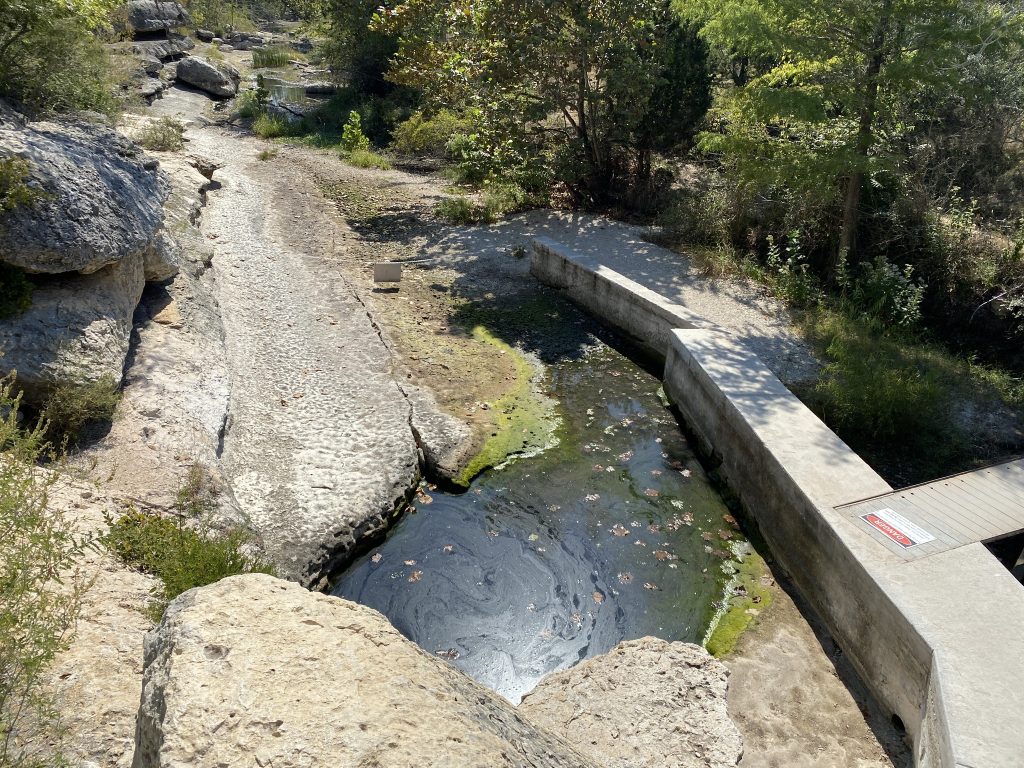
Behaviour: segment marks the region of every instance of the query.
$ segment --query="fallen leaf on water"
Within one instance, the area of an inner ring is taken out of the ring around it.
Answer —
[[[595,464],[593,467],[593,471],[598,472],[604,471],[605,467],[603,465],[599,464]]]
[[[377,564],[382,560],[382,556],[380,552],[375,552],[370,559],[373,564]]]
[[[530,602],[527,606],[527,610],[532,612],[536,611],[536,607],[534,603]]]
[[[692,474],[691,470],[687,469],[683,469],[680,473],[684,478],[689,478]]]
[[[678,568],[678,564],[676,563],[670,563],[669,562],[668,567],[672,569],[676,569]]]
[[[669,552],[665,550],[657,550],[653,553],[656,560],[660,561],[664,561],[668,560],[672,557]]]
[[[435,651],[435,654],[440,657],[450,661],[454,661],[459,658],[460,654],[457,650],[453,648],[448,649]]]
[[[532,542],[539,540],[540,536],[536,533],[532,533],[528,536],[528,540]]]
[[[594,502],[600,499],[600,494],[589,494],[584,497],[587,502]]]
[[[499,532],[494,530],[489,530],[488,532],[488,536],[493,537],[497,537],[499,536]]]
[[[454,549],[454,546],[449,544],[442,547],[443,552],[448,553],[452,553]]]
[[[654,469],[656,470],[651,470],[650,474],[655,477],[661,476],[663,474],[662,470],[660,470]]]
[[[610,529],[609,529],[612,534],[619,537],[624,537],[629,535],[630,533],[629,529],[626,528],[620,524],[616,524]]]
[[[728,540],[732,538],[733,534],[729,531],[724,529],[718,531],[718,535],[720,539],[724,540]]]
[[[629,450],[622,453],[617,456],[618,460],[623,462],[627,462],[632,459],[634,455],[633,451]]]
[[[648,531],[652,533],[657,533],[661,530],[659,525],[652,523],[648,525]]]
[[[644,490],[644,495],[648,497],[660,497],[660,492],[652,488],[648,488]]]
[[[408,582],[412,583],[419,582],[422,578],[424,571],[418,570],[412,572],[408,579]]]
[[[618,581],[622,584],[627,584],[631,583],[633,579],[633,575],[629,572],[621,572],[617,574]]]
[[[701,538],[705,541],[710,541],[713,539],[713,535],[710,531],[706,531],[701,534]]]
[[[433,501],[433,499],[421,489],[417,489],[416,495],[417,501],[423,504],[431,504]]]
[[[630,522],[630,527],[635,528],[639,528],[641,525],[641,523],[635,520]]]
[[[416,565],[416,560],[414,559],[404,560],[404,565],[408,566],[412,566]]]
[[[683,515],[682,520],[684,524],[688,525],[692,525],[693,521],[693,514],[688,512]]]
[[[657,585],[650,582],[645,582],[644,587],[645,589],[652,590],[656,590],[658,589]]]
[[[547,510],[550,512],[556,512],[560,510],[561,508],[560,506],[555,504],[550,504],[552,505],[548,505]]]
[[[601,604],[604,600],[604,596],[600,591],[595,591],[591,594],[593,599],[596,604]]]
[[[642,541],[644,540],[635,540],[634,544],[637,546],[647,547],[646,542]]]
[[[727,524],[731,526],[737,526],[737,522],[734,516],[730,514],[724,514],[722,520]]]

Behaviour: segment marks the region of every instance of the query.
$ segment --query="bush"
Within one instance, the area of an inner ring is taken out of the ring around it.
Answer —
[[[275,68],[286,67],[290,60],[295,57],[289,50],[281,47],[269,47],[253,50],[253,68]]]
[[[468,197],[462,196],[456,197],[447,197],[440,201],[436,207],[435,212],[439,217],[453,224],[466,225],[481,223],[481,211]]]
[[[90,428],[111,421],[121,397],[118,386],[113,377],[107,376],[95,382],[68,382],[57,385],[49,394],[42,409],[42,417],[47,425],[47,437],[55,444],[78,445],[86,439]]]
[[[262,150],[258,153],[257,158],[260,161],[268,161],[277,157],[279,153],[279,149],[272,149]]]
[[[428,118],[422,111],[416,112],[407,120],[396,127],[393,136],[392,149],[400,154],[419,155],[437,157],[449,157],[448,144],[454,135],[469,135],[472,131],[472,121],[449,110],[441,110]]]
[[[289,136],[295,134],[295,128],[291,122],[285,118],[277,115],[271,115],[264,112],[258,115],[252,125],[252,129],[255,134],[263,138],[268,139]]]
[[[347,154],[342,153],[343,158],[352,165],[362,168],[376,168],[382,170],[389,170],[392,166],[389,160],[383,156],[369,149],[357,149]]]
[[[342,154],[347,156],[357,151],[361,151],[366,152],[370,151],[370,144],[369,140],[362,130],[361,123],[361,117],[358,111],[352,110],[349,115],[346,123],[344,126],[339,148]]]
[[[234,117],[253,121],[266,112],[266,106],[269,93],[263,87],[262,75],[257,77],[257,89],[243,92],[237,98],[235,102]]]
[[[23,431],[18,426],[19,399],[15,396],[13,379],[9,377],[0,382],[0,582],[0,766],[22,768],[63,765],[58,756],[46,752],[56,726],[56,709],[40,688],[41,677],[50,662],[66,646],[78,612],[83,585],[72,565],[84,546],[59,510],[48,507],[46,494],[56,475],[41,473],[34,464],[46,456],[43,429],[39,426]]]
[[[102,541],[123,563],[155,576],[163,582],[158,603],[154,608],[154,619],[158,620],[168,602],[189,589],[210,584],[230,576],[248,573],[275,573],[273,565],[245,551],[251,537],[245,529],[238,526],[216,531],[212,526],[210,518],[216,507],[216,491],[206,470],[194,464],[177,495],[175,513],[171,518],[132,509],[115,521],[108,521],[110,529]]]
[[[921,304],[926,287],[912,280],[913,266],[907,265],[901,270],[888,262],[883,256],[878,256],[873,263],[860,264],[860,274],[851,287],[849,297],[854,311],[884,327],[891,325],[910,327],[916,326],[921,316]]]
[[[158,120],[147,125],[139,135],[138,141],[146,150],[168,152],[181,150],[185,144],[184,134],[185,126],[179,121],[169,117],[163,117]]]

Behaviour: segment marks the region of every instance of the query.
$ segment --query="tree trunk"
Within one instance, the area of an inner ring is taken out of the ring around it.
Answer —
[[[844,212],[839,245],[828,266],[828,277],[832,280],[841,261],[848,258],[855,246],[856,233],[859,222],[859,207],[864,178],[864,169],[873,138],[873,131],[877,108],[880,73],[885,62],[885,49],[890,23],[891,0],[885,0],[872,43],[865,72],[866,92],[861,111],[855,148],[856,164],[849,177],[846,185]]]

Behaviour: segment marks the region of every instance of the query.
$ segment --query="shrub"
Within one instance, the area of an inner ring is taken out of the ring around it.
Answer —
[[[407,120],[396,127],[394,131],[392,147],[398,153],[413,155],[422,155],[436,157],[447,157],[449,141],[456,135],[468,135],[472,130],[472,121],[449,110],[441,110],[428,117],[421,111],[416,112]]]
[[[79,444],[86,439],[89,428],[111,421],[121,396],[117,383],[112,376],[106,376],[94,382],[68,382],[57,385],[49,394],[42,409],[42,416],[47,425],[47,437],[55,444]]]
[[[0,382],[0,582],[0,765],[21,768],[62,765],[58,756],[46,752],[56,726],[55,708],[40,688],[41,675],[56,655],[66,646],[78,612],[83,584],[73,569],[74,560],[85,544],[75,537],[72,527],[59,511],[47,505],[47,492],[56,475],[40,472],[34,465],[45,456],[44,430],[39,426],[23,431],[18,424],[19,398],[14,396],[14,381],[9,377]]]
[[[185,144],[184,133],[185,127],[181,122],[170,117],[163,117],[158,120],[147,125],[139,135],[138,141],[146,150],[168,152],[181,150]]]
[[[481,212],[482,220],[490,223],[496,221],[504,215],[524,209],[529,203],[529,195],[518,185],[507,183],[494,182],[486,184],[482,197]]]
[[[290,121],[283,117],[276,115],[271,115],[264,112],[258,115],[252,125],[252,129],[255,134],[266,139],[282,137],[292,135],[295,129]]]
[[[921,316],[921,304],[926,287],[912,280],[913,267],[907,264],[902,270],[889,263],[883,256],[878,256],[873,263],[860,264],[860,275],[853,283],[849,295],[854,311],[883,326],[893,325],[911,327],[917,324]]]
[[[775,293],[792,306],[799,308],[805,308],[813,305],[820,301],[822,294],[818,281],[810,271],[806,258],[801,249],[799,232],[794,231],[789,234],[785,247],[781,249],[770,234],[768,238],[767,277]]]
[[[277,157],[279,153],[279,150],[275,148],[276,149],[269,149],[263,150],[258,153],[257,158],[260,161],[268,161]]]
[[[265,113],[267,101],[269,94],[263,86],[262,76],[258,76],[256,89],[243,92],[237,98],[235,102],[234,116],[241,119],[254,120]]]
[[[370,142],[362,130],[360,113],[353,109],[349,114],[346,124],[344,125],[341,139],[339,143],[339,148],[342,154],[347,156],[357,151],[370,151]]]
[[[216,491],[206,470],[194,464],[177,494],[175,515],[167,517],[132,509],[115,521],[108,521],[110,529],[102,541],[123,563],[160,578],[162,586],[153,616],[157,621],[168,602],[189,589],[210,584],[230,576],[248,573],[275,573],[273,565],[245,551],[252,537],[245,529],[235,526],[222,530],[214,530],[210,518],[216,506]]]
[[[451,223],[463,225],[475,224],[481,222],[481,212],[469,197],[461,196],[447,197],[440,201],[436,207],[435,212],[439,217]]]
[[[383,156],[369,149],[357,149],[343,156],[347,162],[357,167],[364,168],[376,168],[382,170],[389,170],[392,166],[389,160]]]
[[[286,67],[293,56],[287,49],[280,47],[269,47],[253,50],[253,68],[275,68]]]

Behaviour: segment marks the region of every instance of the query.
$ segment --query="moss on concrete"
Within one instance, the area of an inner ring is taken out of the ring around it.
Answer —
[[[740,553],[736,565],[737,570],[727,586],[727,594],[717,618],[710,626],[704,645],[711,654],[719,658],[727,656],[732,652],[743,633],[753,626],[759,614],[768,608],[772,599],[770,571],[762,557],[751,549],[745,553]]]
[[[541,450],[552,442],[556,421],[552,413],[552,403],[546,401],[535,389],[534,382],[539,372],[523,353],[495,336],[482,326],[478,325],[471,330],[474,340],[492,347],[498,353],[507,355],[515,370],[515,381],[507,393],[488,405],[492,418],[492,429],[476,456],[470,461],[455,482],[462,487],[467,487],[472,479],[482,471],[500,464],[515,455],[526,455]]]

